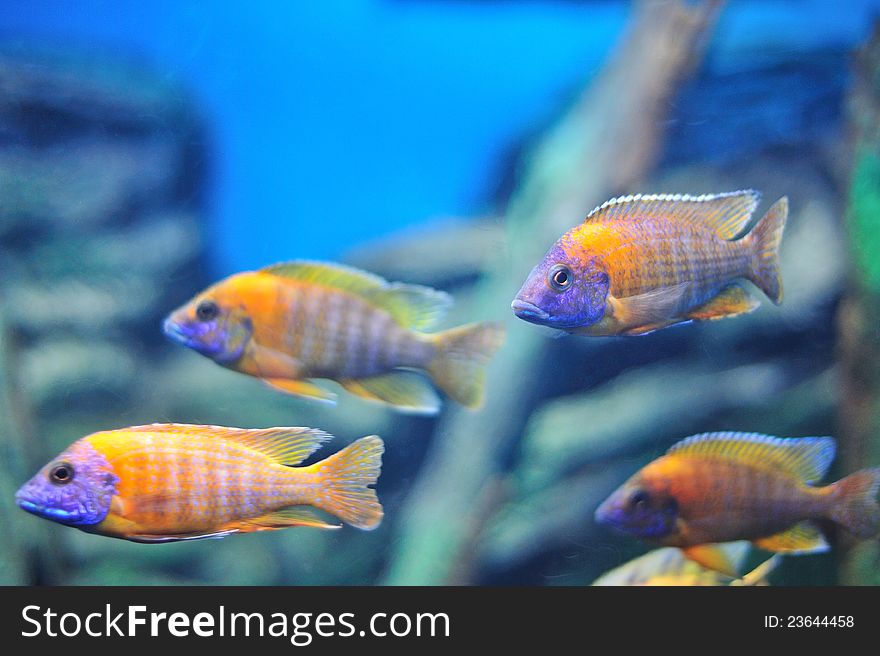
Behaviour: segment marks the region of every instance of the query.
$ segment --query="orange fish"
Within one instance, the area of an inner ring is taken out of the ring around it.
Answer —
[[[343,266],[302,261],[275,265],[258,271],[238,274],[219,282],[170,315],[164,323],[164,332],[173,340],[191,348],[229,369],[254,376],[287,393],[333,402],[335,395],[315,384],[313,379],[331,379],[361,398],[387,403],[403,411],[432,414],[440,408],[435,390],[411,369],[426,371],[441,390],[467,407],[479,407],[482,402],[486,363],[504,339],[503,327],[493,323],[473,324],[434,334],[422,333],[438,319],[452,302],[447,294],[422,286],[390,283],[374,275]]]
[[[768,585],[767,576],[781,563],[781,556],[777,554],[768,559],[740,578],[727,576],[714,569],[708,569],[686,557],[680,549],[673,547],[664,547],[647,553],[607,572],[593,582],[593,586],[757,586]],[[717,551],[717,558],[723,562],[728,562],[732,571],[739,571],[749,548],[747,542],[736,542],[711,546]]]
[[[378,526],[384,513],[372,487],[380,473],[383,442],[376,436],[364,437],[324,460],[308,466],[294,467],[312,454],[331,435],[311,428],[246,429],[176,424],[155,424],[94,433],[75,442],[18,490],[15,500],[22,509],[50,520],[98,534],[140,542],[160,542],[221,537],[234,533],[270,530],[294,526],[333,528],[308,508],[317,508],[366,531]]]
[[[760,548],[781,553],[807,553],[828,550],[828,545],[814,521],[831,521],[859,538],[870,538],[880,533],[880,505],[876,499],[880,481],[880,468],[862,470],[826,487],[810,486],[824,477],[835,455],[834,438],[820,437],[782,439],[763,435],[740,433],[708,433],[687,438],[670,448],[666,455],[648,464],[611,495],[596,511],[596,520],[658,544],[681,547],[690,558],[713,569],[730,573],[705,544],[747,539]]]
[[[510,306],[520,319],[574,334],[601,336],[614,335],[639,335],[680,323],[734,316],[754,310],[759,304],[740,282],[744,279],[751,281],[777,305],[783,300],[778,251],[788,210],[787,197],[777,201],[751,231],[741,237],[759,201],[759,192],[751,190],[695,197],[684,195],[638,195],[612,199],[594,210],[583,223],[563,235],[530,274]]]

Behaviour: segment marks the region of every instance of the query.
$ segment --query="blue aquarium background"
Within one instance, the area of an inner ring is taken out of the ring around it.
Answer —
[[[878,132],[876,19],[880,2],[754,1],[707,2],[354,0],[315,2],[66,2],[7,0],[0,5],[0,291],[0,584],[489,584],[582,585],[651,547],[594,524],[593,511],[612,489],[683,436],[710,430],[756,431],[785,436],[834,435],[839,442],[835,477],[880,462],[880,343],[874,319],[880,317]],[[229,274],[295,258],[338,260],[395,279],[445,289],[457,299],[447,326],[477,319],[505,320],[509,339],[491,366],[485,409],[473,414],[448,403],[437,418],[411,417],[346,396],[333,408],[280,394],[163,339],[161,318],[205,286]],[[333,450],[372,432],[386,439],[386,455],[378,490],[387,515],[377,531],[296,529],[169,545],[140,545],[87,534],[37,519],[14,507],[13,492],[53,455],[87,432],[156,421],[248,426],[309,425],[334,433]],[[786,302],[741,318],[671,329],[640,338],[552,338],[512,316],[509,302],[525,275],[558,235],[612,195],[642,192],[708,193],[744,188],[762,190],[761,214],[777,197],[788,194],[792,208],[782,252]],[[786,558],[770,579],[773,584],[878,583],[877,544],[854,544],[832,533],[830,554]]]

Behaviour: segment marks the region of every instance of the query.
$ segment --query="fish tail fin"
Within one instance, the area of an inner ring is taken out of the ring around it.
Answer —
[[[442,332],[433,336],[438,351],[427,369],[436,385],[448,396],[469,408],[477,408],[481,406],[484,398],[485,368],[490,358],[504,341],[505,331],[502,323],[486,322],[467,325]]]
[[[788,212],[788,198],[784,196],[776,202],[758,222],[745,239],[752,249],[752,262],[748,278],[757,286],[777,305],[781,303],[783,295],[782,283],[779,262],[779,248]]]
[[[320,477],[320,483],[315,492],[315,499],[311,504],[320,509],[330,513],[345,522],[360,529],[371,530],[379,525],[384,513],[375,491],[371,486],[376,483],[381,471],[381,460],[384,449],[383,441],[376,435],[361,438],[335,454],[313,465],[309,469]]]
[[[880,505],[877,498],[880,487],[880,466],[859,471],[838,481],[831,486],[835,501],[829,518],[859,538],[870,538],[880,533]]]

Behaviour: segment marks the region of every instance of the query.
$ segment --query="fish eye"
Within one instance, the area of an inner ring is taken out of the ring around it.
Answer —
[[[198,304],[196,311],[197,318],[201,321],[207,322],[215,319],[219,314],[219,307],[213,301],[205,300]]]
[[[649,506],[650,498],[649,494],[643,490],[637,490],[630,496],[629,502],[630,506],[636,510],[642,510]]]
[[[572,274],[569,268],[563,265],[556,265],[551,270],[548,277],[551,286],[558,291],[562,291],[568,288],[572,281]]]
[[[66,463],[60,463],[53,467],[49,474],[50,481],[56,484],[64,485],[72,481],[74,476],[74,469],[70,464],[65,462]]]

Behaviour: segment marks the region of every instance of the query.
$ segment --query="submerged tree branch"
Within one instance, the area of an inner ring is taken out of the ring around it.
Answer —
[[[481,533],[472,520],[475,509],[485,515],[484,495],[493,491],[505,457],[520,439],[526,420],[541,395],[541,380],[535,376],[543,357],[547,339],[538,330],[514,318],[508,306],[523,279],[553,241],[594,206],[609,196],[629,190],[649,172],[659,152],[669,101],[684,77],[701,58],[703,41],[722,4],[719,0],[696,4],[655,0],[644,0],[635,6],[630,29],[610,63],[530,157],[522,184],[512,198],[506,216],[507,250],[480,282],[477,305],[482,316],[506,321],[509,341],[493,361],[487,381],[487,405],[477,413],[451,407],[440,422],[425,467],[401,513],[397,546],[385,582],[392,584],[437,584],[469,581],[473,576],[461,565]]]

